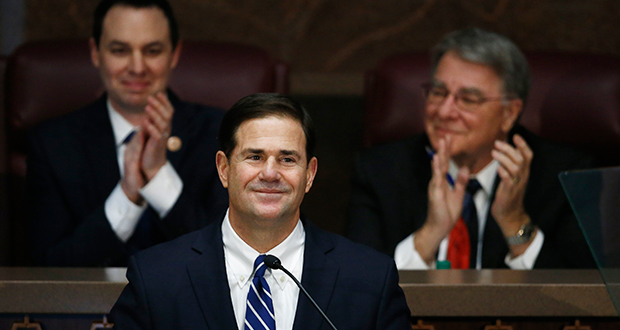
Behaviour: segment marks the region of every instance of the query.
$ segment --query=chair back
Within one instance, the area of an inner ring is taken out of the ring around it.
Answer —
[[[520,120],[521,124],[538,135],[558,142],[571,144],[597,157],[603,165],[620,165],[620,89],[620,59],[613,56],[589,54],[554,52],[533,52],[525,54],[530,65],[532,77],[532,87]],[[365,91],[365,109],[363,143],[365,147],[404,138],[424,131],[424,120],[425,99],[420,85],[430,80],[430,59],[429,54],[418,52],[395,55],[380,61],[375,69],[366,74]]]

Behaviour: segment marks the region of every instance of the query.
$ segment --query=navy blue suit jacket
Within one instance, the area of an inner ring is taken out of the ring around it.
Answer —
[[[227,280],[220,221],[194,233],[138,253],[131,258],[127,274],[129,282],[111,312],[111,318],[117,329],[192,329],[237,329]],[[320,230],[308,222],[304,221],[306,237],[302,284],[330,318],[338,329],[382,329],[410,329],[409,319],[410,315],[403,292],[398,284],[398,274],[392,259],[367,247],[349,241],[337,235]],[[300,294],[293,329],[331,329],[305,296]]]
[[[30,230],[33,236],[33,250],[36,264],[55,266],[127,266],[130,251],[125,244],[119,240],[105,216],[104,203],[120,179],[114,136],[106,105],[106,95],[84,108],[41,124],[29,133],[30,148],[28,158],[27,189],[29,209]],[[147,234],[154,244],[164,242],[203,227],[214,219],[219,219],[228,206],[227,192],[220,183],[215,166],[215,155],[218,149],[216,139],[223,112],[219,109],[183,102],[170,92],[169,97],[175,110],[172,122],[172,136],[178,136],[183,143],[181,149],[175,152],[167,151],[167,157],[184,183],[183,191],[168,215],[162,220],[150,206],[146,212],[151,212],[152,226]]]
[[[422,134],[412,138],[375,147],[365,151],[357,158],[348,215],[347,238],[370,246],[392,256],[398,243],[422,226],[426,219],[428,200],[428,186],[432,175],[431,162],[425,147],[430,145],[426,135]],[[524,207],[531,219],[544,232],[545,241],[533,268],[595,268],[596,265],[559,181],[558,174],[563,171],[588,168],[595,165],[592,158],[571,148],[553,143],[536,136],[518,124],[511,132],[520,134],[532,149],[534,155],[530,168],[530,175],[524,199]],[[501,230],[488,210],[483,240],[482,268],[507,268],[504,259],[509,249]]]

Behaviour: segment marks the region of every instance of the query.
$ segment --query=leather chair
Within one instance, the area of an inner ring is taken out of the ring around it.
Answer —
[[[519,123],[539,135],[558,142],[571,144],[597,157],[602,165],[620,165],[620,91],[620,58],[603,55],[553,52],[526,53],[532,73],[532,87]],[[380,61],[374,70],[367,73],[365,83],[365,111],[363,141],[365,147],[399,139],[425,131],[423,122],[425,101],[420,85],[430,80],[430,58],[428,54],[419,52],[395,55]]]
[[[9,58],[7,70],[7,82],[8,86],[6,98],[9,132],[10,172],[24,178],[26,169],[25,162],[24,130],[42,121],[74,110],[95,100],[104,91],[97,71],[91,63],[87,40],[68,40],[66,41],[43,41],[27,43],[19,47]],[[246,45],[197,41],[183,41],[178,67],[173,72],[169,86],[182,100],[216,106],[227,109],[243,96],[258,92],[275,92],[286,93],[288,89],[288,65],[274,59],[265,51],[253,46]]]
[[[73,111],[95,100],[104,90],[97,70],[92,66],[87,40],[67,40],[63,41],[41,41],[27,43],[17,48],[8,58],[6,77],[7,90],[6,97],[6,106],[8,133],[8,170],[10,174],[10,213],[12,237],[28,237],[23,222],[24,195],[26,170],[26,130],[41,121]],[[185,101],[207,104],[227,109],[243,96],[259,92],[288,92],[288,65],[272,58],[267,52],[254,46],[246,45],[200,41],[183,41],[180,60],[171,77],[170,88]],[[13,247],[13,264],[21,265],[26,257],[19,247]]]

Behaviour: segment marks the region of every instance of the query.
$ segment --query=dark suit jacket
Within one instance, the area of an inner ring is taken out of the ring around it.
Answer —
[[[27,186],[30,225],[32,234],[35,260],[37,264],[60,266],[126,266],[129,254],[126,244],[119,240],[113,231],[104,213],[104,203],[120,179],[114,136],[106,105],[105,95],[94,103],[82,109],[44,123],[30,132],[29,138],[30,148],[28,159]],[[151,212],[153,221],[149,234],[154,243],[170,240],[188,232],[201,228],[214,219],[219,219],[227,206],[227,192],[221,185],[215,167],[215,155],[218,149],[216,139],[223,112],[219,109],[182,102],[174,94],[168,93],[175,110],[172,123],[172,136],[178,136],[182,141],[181,150],[167,153],[168,159],[182,179],[184,186],[181,195],[167,216],[160,220],[156,212],[149,207],[146,212]]]
[[[139,252],[131,258],[127,274],[129,282],[110,313],[116,329],[176,329],[237,329],[227,280],[220,222],[170,242]],[[339,236],[323,231],[304,220],[306,236],[302,284],[339,329],[382,329],[410,329],[409,321],[410,313],[402,290],[398,285],[398,275],[393,260],[367,247],[353,243]],[[328,325],[305,296],[300,296],[292,329],[330,329]]]
[[[348,213],[347,236],[353,240],[373,247],[392,256],[398,243],[422,226],[426,218],[428,199],[428,186],[431,176],[430,159],[424,147],[430,144],[425,134],[410,139],[380,146],[364,151],[356,160],[352,192]],[[552,143],[534,135],[519,125],[512,130],[524,137],[534,154],[524,202],[525,209],[533,221],[544,232],[545,240],[534,268],[565,268],[596,267],[590,252],[558,179],[558,173],[567,170],[591,167],[593,163],[591,158],[569,148]],[[489,211],[483,238],[482,268],[506,268],[504,260],[509,248],[498,226]]]

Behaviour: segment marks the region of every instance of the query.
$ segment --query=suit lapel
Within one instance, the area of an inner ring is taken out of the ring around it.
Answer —
[[[339,266],[328,257],[327,253],[333,249],[332,242],[326,237],[314,226],[304,219],[303,223],[305,228],[306,234],[303,274],[301,283],[316,302],[326,313],[337,281],[339,270]],[[300,292],[293,329],[297,330],[306,329],[318,329],[323,324],[324,320],[309,300]]]
[[[426,134],[419,135],[413,144],[410,152],[411,156],[411,166],[402,171],[411,178],[409,186],[412,191],[407,198],[407,203],[411,205],[412,209],[407,210],[411,217],[418,215],[418,217],[413,219],[410,228],[404,232],[411,233],[421,227],[426,220],[427,209],[428,205],[428,188],[432,175],[431,163],[432,159],[428,154],[426,147],[431,145]],[[413,208],[420,208],[426,210],[423,213]]]
[[[194,244],[193,249],[196,253],[196,258],[189,262],[187,269],[196,296],[204,317],[210,329],[236,329],[237,326],[230,296],[230,291],[227,279],[221,231],[221,221],[212,224],[202,230],[201,234]]]
[[[169,98],[174,108],[174,113],[172,123],[171,137],[178,137],[181,141],[181,148],[176,151],[167,150],[167,158],[173,166],[178,171],[182,159],[188,148],[188,142],[194,140],[192,135],[193,135],[191,128],[192,119],[194,110],[190,108],[185,104],[173,93],[170,91],[168,92]]]
[[[120,174],[118,165],[114,135],[106,106],[106,96],[104,95],[92,105],[88,109],[79,120],[83,121],[82,125],[75,125],[76,136],[81,138],[83,148],[88,164],[92,169],[91,173],[95,174],[92,180],[97,183],[92,185],[98,187],[100,196],[104,198],[108,196],[120,179]]]
[[[494,201],[496,191],[500,181],[500,177],[496,175],[496,178],[493,187],[493,194],[489,201],[489,207],[487,211],[487,218],[484,231],[482,257],[481,264],[482,268],[496,268],[500,265],[504,265],[504,258],[508,252],[508,248],[503,238],[503,234],[498,224],[497,224],[490,211]]]

